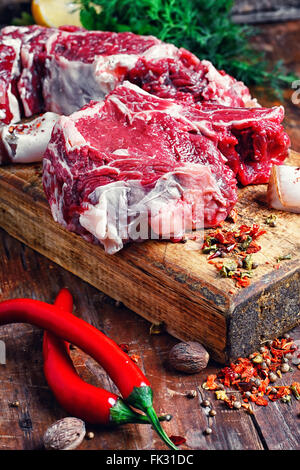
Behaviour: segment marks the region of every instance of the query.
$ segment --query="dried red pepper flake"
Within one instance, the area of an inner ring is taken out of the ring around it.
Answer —
[[[183,444],[186,443],[186,438],[185,438],[181,436],[180,436],[173,435],[169,437],[170,439],[174,444],[174,445],[178,446]]]
[[[233,221],[231,222],[236,223],[238,218],[238,214],[236,210],[237,209],[232,209],[228,216],[228,220]]]
[[[140,361],[140,356],[136,354],[132,354],[130,357],[133,362],[138,363],[139,359]]]
[[[250,284],[251,283],[250,278],[244,277],[246,278],[241,278],[237,276],[233,276],[236,281],[237,286],[242,287],[248,287]]]
[[[268,375],[271,372],[281,375],[282,360],[286,354],[294,354],[296,350],[295,344],[291,338],[276,338],[270,343],[260,348],[260,352],[256,352],[247,357],[240,357],[234,362],[220,370],[216,375],[210,374],[205,385],[209,384],[206,388],[215,391],[216,379],[225,387],[220,398],[229,408],[237,408],[233,403],[238,399],[233,395],[229,395],[229,388],[237,390],[241,394],[243,402],[247,405],[252,402],[260,406],[267,406],[269,402],[275,401],[280,399],[284,402],[290,401],[292,393],[297,400],[300,400],[300,383],[295,382],[290,386],[283,385],[279,386],[270,383],[270,379]],[[247,411],[247,406],[242,407]]]
[[[218,389],[218,384],[215,383],[217,376],[218,375],[212,374],[208,376],[206,381],[205,384],[205,389],[211,390],[215,390]]]
[[[256,402],[255,400],[256,405],[262,406],[266,406],[268,405],[268,401],[265,398],[261,397],[257,397]]]
[[[261,246],[259,246],[256,242],[252,241],[249,246],[246,250],[247,255],[248,254],[252,254],[256,253],[261,250]]]
[[[230,255],[236,258],[236,266],[234,266],[235,261],[230,262],[226,261],[221,263],[215,263],[216,268],[224,278],[228,277],[234,279],[237,287],[248,287],[251,282],[249,278],[252,276],[252,263],[245,263],[246,257],[261,250],[261,246],[258,245],[255,240],[266,233],[266,230],[261,230],[259,224],[254,224],[250,226],[244,224],[235,230],[230,230],[223,228],[219,228],[213,232],[209,232],[204,241],[202,248],[203,253],[208,254],[208,262],[212,264],[212,259],[220,257],[227,257]],[[243,270],[239,269],[242,260],[242,266]]]

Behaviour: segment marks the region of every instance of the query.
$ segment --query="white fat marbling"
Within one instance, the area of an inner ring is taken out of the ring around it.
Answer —
[[[44,115],[37,118],[27,123],[14,125],[3,126],[0,130],[0,138],[6,151],[8,156],[12,163],[27,163],[41,161],[50,139],[53,127],[60,117],[53,113],[49,112]]]

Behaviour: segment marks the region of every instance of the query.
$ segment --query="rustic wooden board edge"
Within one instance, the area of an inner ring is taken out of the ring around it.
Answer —
[[[227,359],[236,358],[239,356],[245,356],[258,349],[262,342],[278,336],[300,324],[300,271],[298,266],[294,271],[279,279],[271,287],[270,285],[252,297],[251,302],[246,301],[238,305],[233,312],[227,319],[227,347],[226,349]]]

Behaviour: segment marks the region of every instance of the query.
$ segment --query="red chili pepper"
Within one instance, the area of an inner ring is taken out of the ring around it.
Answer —
[[[143,410],[149,418],[154,428],[159,435],[171,449],[178,450],[163,430],[153,407],[153,394],[150,383],[135,363],[120,349],[116,343],[94,327],[83,320],[66,311],[41,301],[30,299],[15,299],[2,302],[0,306],[0,324],[20,323],[29,323],[44,329],[61,338],[77,346],[96,360],[108,373],[119,389],[124,399],[134,407]]]
[[[113,424],[136,423],[150,423],[148,417],[135,412],[118,396],[105,390],[86,383],[77,373],[69,354],[69,344],[59,338],[51,333],[45,331],[43,342],[44,371],[47,382],[58,402],[68,413],[93,424],[100,424],[104,425]],[[73,306],[73,300],[70,292],[66,289],[62,289],[59,293],[54,304],[60,309],[72,312]],[[162,421],[169,419],[169,415],[158,418]]]

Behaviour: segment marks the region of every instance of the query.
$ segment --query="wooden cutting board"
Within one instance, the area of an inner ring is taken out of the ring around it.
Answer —
[[[0,226],[11,235],[133,310],[153,323],[163,322],[168,332],[181,339],[193,339],[205,344],[216,360],[223,362],[251,352],[257,348],[261,342],[287,331],[300,322],[300,215],[275,211],[278,217],[276,227],[272,228],[265,224],[265,219],[271,213],[266,204],[266,185],[258,185],[241,189],[236,209],[239,215],[237,225],[258,223],[268,230],[259,240],[262,250],[253,256],[259,264],[249,287],[238,290],[232,280],[220,278],[215,267],[207,263],[206,256],[189,241],[185,244],[153,241],[128,245],[116,255],[106,255],[102,248],[88,243],[80,237],[65,230],[53,221],[41,184],[41,164],[0,168]],[[291,253],[292,259],[280,262],[279,269],[274,269],[278,257]],[[292,152],[290,162],[300,166],[300,155]]]

